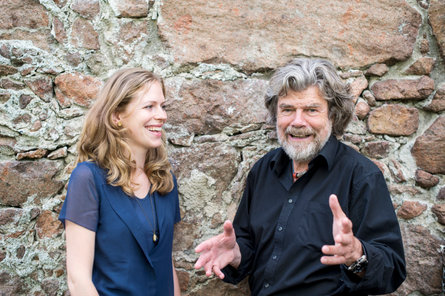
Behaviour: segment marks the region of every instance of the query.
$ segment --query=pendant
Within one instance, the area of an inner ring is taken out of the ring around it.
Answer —
[[[153,237],[153,242],[157,242],[158,238],[156,234],[154,232]]]

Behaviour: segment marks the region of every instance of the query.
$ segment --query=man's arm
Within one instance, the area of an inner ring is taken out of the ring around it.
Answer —
[[[406,271],[403,246],[399,225],[384,178],[380,172],[368,174],[355,184],[352,189],[351,195],[343,205],[348,207],[348,216],[350,220],[354,239],[358,239],[363,250],[367,256],[368,262],[365,272],[358,274],[352,274],[345,266],[341,266],[344,277],[344,281],[351,292],[363,292],[369,294],[385,294],[393,292],[399,287],[406,277]],[[333,250],[345,250],[340,247],[336,249],[337,243],[336,235],[334,235],[335,245],[321,250],[333,254],[326,254],[334,257],[342,254],[334,254]],[[356,259],[358,254],[351,257],[351,259]],[[344,264],[348,265],[349,261],[344,260]],[[337,199],[342,200],[341,195]],[[355,249],[354,253],[360,249]]]

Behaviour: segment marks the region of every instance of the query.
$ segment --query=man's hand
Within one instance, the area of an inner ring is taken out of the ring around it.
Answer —
[[[343,264],[350,266],[363,255],[363,251],[361,243],[354,235],[352,231],[352,223],[342,210],[336,195],[332,194],[329,198],[329,203],[333,216],[333,224],[332,228],[335,245],[324,245],[321,250],[326,256],[321,256],[321,263],[328,265],[336,265]]]
[[[225,275],[220,271],[229,264],[236,268],[238,267],[241,261],[241,255],[239,247],[237,243],[234,229],[230,221],[225,221],[224,226],[224,232],[205,241],[198,245],[195,249],[195,253],[201,253],[199,258],[195,265],[195,270],[203,267],[208,277],[213,273],[220,278],[223,279]]]

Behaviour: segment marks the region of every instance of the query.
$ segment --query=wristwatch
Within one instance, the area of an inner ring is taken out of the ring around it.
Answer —
[[[351,265],[347,267],[347,270],[350,271],[355,274],[359,273],[365,270],[367,266],[368,262],[366,255],[367,254],[363,254],[360,258]]]

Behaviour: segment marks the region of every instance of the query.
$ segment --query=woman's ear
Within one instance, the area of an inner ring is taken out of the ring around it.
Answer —
[[[121,127],[122,126],[121,117],[119,112],[116,111],[112,113],[112,120],[115,125],[119,127]]]

